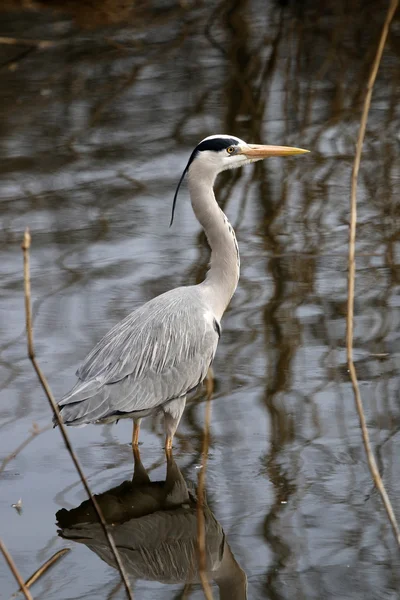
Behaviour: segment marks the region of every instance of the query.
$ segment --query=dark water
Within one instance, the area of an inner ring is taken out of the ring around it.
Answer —
[[[216,195],[238,233],[242,264],[240,285],[223,320],[223,334],[215,362],[216,390],[213,401],[207,487],[208,507],[224,533],[237,565],[247,573],[249,598],[327,600],[334,599],[398,599],[400,556],[366,464],[345,358],[346,272],[351,167],[366,81],[386,9],[386,2],[268,3],[255,1],[158,3],[126,7],[106,2],[95,11],[70,2],[71,13],[11,10],[0,13],[0,36],[55,41],[52,47],[39,49],[24,45],[0,45],[0,124],[1,182],[0,459],[6,456],[27,438],[34,422],[43,427],[50,422],[49,408],[26,356],[20,243],[27,224],[32,232],[32,279],[36,349],[42,367],[57,398],[71,387],[78,363],[109,328],[139,304],[175,286],[202,279],[209,255],[184,189],[180,198],[173,228],[168,229],[173,191],[194,144],[210,133],[232,133],[249,141],[296,145],[311,149],[310,155],[296,159],[276,159],[219,177]],[[399,429],[400,290],[399,153],[400,32],[398,16],[392,27],[373,97],[359,181],[355,338],[355,358],[372,444],[398,519],[400,494]],[[0,472],[0,533],[25,578],[58,549],[68,546],[73,550],[32,589],[35,597],[55,599],[123,597],[116,571],[86,546],[58,537],[55,512],[78,506],[86,497],[57,431],[49,430],[39,436]],[[102,493],[132,478],[131,423],[69,431],[93,491]],[[186,482],[197,481],[206,399],[202,393],[186,408],[173,454]],[[166,478],[161,423],[147,419],[143,424],[141,457],[153,481]],[[182,598],[185,583],[159,583],[138,577],[134,585],[136,599]],[[8,598],[17,587],[4,563],[0,563],[1,597]],[[186,597],[202,598],[201,588],[196,584]],[[22,515],[10,506],[22,498]]]

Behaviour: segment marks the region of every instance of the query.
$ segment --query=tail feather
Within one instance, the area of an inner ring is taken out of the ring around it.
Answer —
[[[83,382],[79,381],[69,393],[61,399],[58,405],[63,423],[70,426],[81,426],[86,424],[95,422],[104,417],[108,414],[110,409],[108,400],[109,398],[109,393],[106,388],[102,387],[100,383],[94,380],[87,382]],[[57,425],[56,421],[53,417],[53,425]]]
[[[60,400],[59,405],[60,407],[69,404],[80,402],[89,398],[93,397],[102,387],[102,383],[95,379],[87,381],[83,381],[79,380],[69,393],[67,394]]]

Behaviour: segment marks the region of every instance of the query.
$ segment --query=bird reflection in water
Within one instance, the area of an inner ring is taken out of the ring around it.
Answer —
[[[186,583],[199,583],[198,562],[196,500],[195,492],[189,489],[171,453],[167,454],[167,472],[165,481],[151,482],[141,461],[139,451],[134,452],[135,464],[133,479],[96,496],[107,522],[113,525],[112,534],[128,574],[133,580],[141,579],[169,584]],[[204,501],[206,563],[208,577],[218,585],[220,600],[243,600],[247,598],[247,577],[235,559],[226,539],[224,531]],[[86,545],[108,564],[115,567],[114,559],[90,501],[85,501],[78,507],[70,510],[62,509],[56,513],[60,536]]]

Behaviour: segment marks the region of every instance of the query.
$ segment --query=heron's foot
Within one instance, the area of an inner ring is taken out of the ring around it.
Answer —
[[[132,448],[135,464],[137,463],[141,463],[141,458],[139,449],[138,445],[133,445],[132,443]]]
[[[138,446],[133,446],[134,467],[134,471],[132,479],[132,483],[138,485],[144,485],[150,482],[149,476],[146,470],[141,461],[140,452]]]
[[[167,466],[164,490],[166,494],[164,503],[165,507],[176,507],[190,502],[188,488],[180,470],[174,459],[171,450],[170,453],[167,457]]]

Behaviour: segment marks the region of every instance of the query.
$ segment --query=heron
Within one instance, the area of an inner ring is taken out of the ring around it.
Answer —
[[[72,426],[109,423],[125,418],[133,419],[132,446],[138,447],[141,418],[160,412],[164,414],[165,450],[171,452],[174,436],[185,407],[187,395],[202,384],[213,361],[221,334],[221,320],[238,285],[240,269],[239,250],[234,230],[216,200],[213,189],[216,176],[227,169],[236,168],[274,156],[287,156],[309,152],[300,148],[281,146],[250,144],[232,135],[220,134],[206,137],[195,147],[181,176],[173,199],[171,225],[173,221],[179,189],[186,175],[193,211],[206,235],[211,251],[209,268],[204,281],[198,284],[179,287],[163,293],[137,308],[108,332],[90,352],[76,373],[78,379],[74,387],[58,403],[60,417],[65,425]]]

